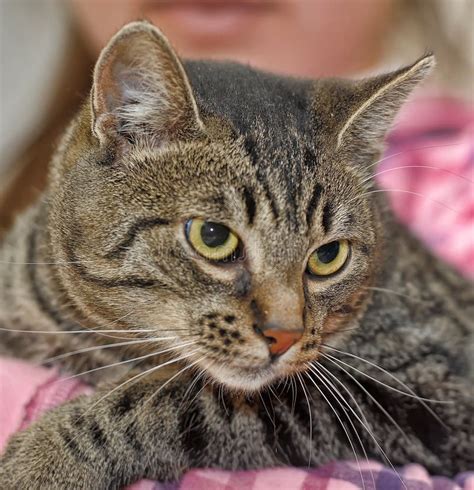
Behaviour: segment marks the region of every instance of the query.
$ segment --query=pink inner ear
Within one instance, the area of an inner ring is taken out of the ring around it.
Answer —
[[[93,97],[93,125],[94,131],[100,140],[123,136],[131,144],[144,141],[150,146],[162,145],[164,142],[179,138],[191,138],[202,132],[202,126],[187,78],[179,60],[161,33],[149,25],[126,27],[116,35],[102,53],[95,70]]]
[[[113,111],[121,105],[123,97],[119,87],[120,72],[124,69],[125,65],[120,62],[116,62],[118,56],[114,53],[105,59],[103,64],[99,69],[99,75],[94,88],[97,91],[96,96],[96,108],[98,113],[108,113]],[[122,68],[118,66],[122,64]]]

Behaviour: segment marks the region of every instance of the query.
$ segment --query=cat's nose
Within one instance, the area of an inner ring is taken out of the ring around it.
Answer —
[[[272,356],[276,356],[281,355],[285,352],[302,338],[304,330],[303,327],[294,328],[290,330],[281,328],[270,323],[269,325],[260,329],[261,334],[265,337],[269,345],[269,349]]]

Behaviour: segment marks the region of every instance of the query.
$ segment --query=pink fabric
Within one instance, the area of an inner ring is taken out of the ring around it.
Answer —
[[[414,464],[406,466],[397,472],[386,468],[378,462],[337,462],[325,465],[317,469],[279,468],[235,472],[206,469],[197,469],[187,472],[181,481],[174,484],[164,484],[147,480],[143,480],[127,487],[128,490],[325,490],[359,490],[363,489],[384,490],[474,490],[474,474],[459,475],[457,482],[446,478],[432,478],[423,467]],[[16,431],[27,426],[44,412],[79,395],[93,393],[91,388],[75,379],[61,378],[55,369],[46,369],[24,362],[6,358],[0,358],[0,385],[1,389],[0,406],[0,426],[2,430],[0,441],[0,453],[4,447],[9,436]]]
[[[45,412],[79,396],[92,394],[94,390],[89,386],[83,383],[77,378],[69,378],[59,376],[57,369],[48,369],[15,359],[0,357],[0,454],[3,450],[10,436],[19,430],[25,429]],[[129,486],[129,490],[157,490],[161,488],[154,482],[144,480],[136,484]]]
[[[42,413],[79,395],[92,393],[92,389],[82,383],[77,379],[59,380],[57,370],[44,368],[13,359],[3,358],[0,362],[0,451],[2,450],[8,439],[14,432],[25,428]]]
[[[337,478],[322,476],[315,478],[306,470],[294,468],[276,468],[256,471],[240,472],[232,472],[213,470],[194,470],[187,473],[181,483],[181,488],[188,490],[194,489],[219,490],[249,489],[256,490],[286,490],[290,489],[333,490],[359,490],[360,487],[356,484]]]
[[[365,463],[341,462],[327,464],[317,469],[277,468],[254,471],[242,471],[232,472],[216,470],[193,470],[187,473],[176,490],[240,490],[244,489],[255,490],[362,490],[471,490],[474,483],[474,477],[473,473],[461,475],[454,480],[442,477],[430,477],[425,469],[419,465],[408,465],[396,472],[385,467],[377,462],[370,461]]]
[[[397,216],[406,224],[436,253],[469,277],[474,278],[474,108],[451,99],[417,99],[406,106],[397,121],[396,129],[392,131],[388,139],[389,147],[377,170],[379,184],[386,189],[391,190],[390,199]]]
[[[390,199],[397,215],[438,254],[450,262],[468,276],[474,277],[474,187],[474,109],[448,99],[441,100],[419,99],[407,107],[398,120],[398,125],[389,138],[389,147],[376,172],[380,186],[391,190]],[[0,358],[0,451],[4,448],[8,439],[14,432],[25,428],[45,411],[77,396],[92,393],[92,389],[76,379],[60,378],[56,369],[47,369],[12,359]],[[339,462],[314,470],[291,468],[281,468],[244,472],[230,472],[215,470],[193,470],[187,473],[181,482],[171,486],[144,480],[129,487],[129,490],[175,489],[190,490],[226,490],[241,489],[264,490],[292,489],[303,490],[355,490],[361,488],[359,468],[352,463]],[[366,488],[372,488],[372,477],[376,474],[376,489],[451,490],[474,490],[474,478],[472,474],[460,475],[458,483],[442,478],[432,479],[423,467],[409,464],[401,471],[404,481],[403,487],[398,475],[377,463],[362,464]]]

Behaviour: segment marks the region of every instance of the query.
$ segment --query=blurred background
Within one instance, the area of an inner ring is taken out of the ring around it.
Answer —
[[[410,63],[427,51],[434,51],[438,60],[437,73],[423,89],[432,99],[456,100],[456,114],[472,114],[474,51],[474,0],[0,0],[1,60],[0,101],[0,230],[8,228],[16,214],[35,198],[45,183],[48,162],[59,136],[72,116],[88,94],[93,63],[110,36],[127,21],[147,18],[162,29],[183,57],[233,59],[275,72],[307,77],[333,76],[356,77],[366,76]],[[441,118],[439,125],[451,124]]]

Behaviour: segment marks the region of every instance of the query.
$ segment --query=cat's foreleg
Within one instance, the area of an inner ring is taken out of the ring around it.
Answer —
[[[111,392],[114,388],[97,392],[94,396],[79,398],[46,414],[29,428],[16,434],[9,443],[5,452],[0,459],[0,489],[29,488],[52,488],[56,489],[89,488],[100,489],[119,488],[146,476],[167,480],[178,477],[190,463],[181,447],[179,435],[179,417],[170,390],[153,397],[153,393],[160,389],[160,385],[153,383],[137,383],[133,388]]]
[[[88,488],[101,489],[118,488],[143,478],[170,480],[178,479],[187,468],[198,466],[216,466],[231,469],[267,466],[276,463],[271,448],[266,448],[261,419],[249,408],[243,408],[230,424],[224,412],[217,404],[211,390],[205,389],[191,394],[185,389],[188,385],[182,381],[169,383],[164,387],[162,382],[137,383],[125,389],[102,390],[90,397],[81,397],[46,414],[31,426],[13,437],[0,461],[0,489],[25,488],[52,488],[57,489]],[[238,440],[247,440],[244,445]]]

